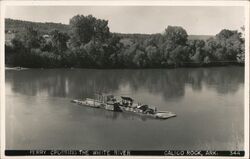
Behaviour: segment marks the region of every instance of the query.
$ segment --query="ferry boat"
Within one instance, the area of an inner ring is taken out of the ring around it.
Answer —
[[[127,112],[140,115],[145,116],[151,117],[159,119],[167,119],[173,117],[177,116],[176,115],[175,113],[168,111],[157,111],[157,108],[155,107],[151,107],[145,104],[138,103],[134,103],[134,99],[130,98],[132,97],[120,96],[121,100],[118,100],[116,96],[115,98],[113,95],[98,95],[96,99],[87,98],[84,100],[75,99],[70,101],[79,105],[91,107],[95,108],[104,109],[109,111],[124,112],[124,113]]]

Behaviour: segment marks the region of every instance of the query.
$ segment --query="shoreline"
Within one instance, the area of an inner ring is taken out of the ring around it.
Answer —
[[[146,69],[144,70],[155,69],[173,69],[190,68],[206,68],[223,67],[234,67],[232,66],[241,67],[245,67],[245,65],[243,64],[235,64],[231,65],[208,65],[192,66],[187,66],[171,67],[152,67],[138,68],[134,67],[126,68],[103,68],[97,67],[89,68],[73,67],[58,67],[42,68],[37,67],[31,68],[23,67],[17,66],[19,67],[12,67],[8,66],[7,68],[5,65],[5,70],[14,70],[18,71],[32,69],[89,69],[106,70],[124,70],[126,69],[131,70]]]
[[[19,70],[17,71],[30,69],[32,68],[19,67],[9,67],[5,66],[5,70]]]

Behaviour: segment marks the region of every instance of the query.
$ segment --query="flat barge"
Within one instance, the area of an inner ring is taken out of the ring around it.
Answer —
[[[175,113],[168,111],[157,111],[156,107],[151,107],[145,104],[135,103],[134,102],[133,98],[121,96],[121,100],[119,100],[112,95],[98,95],[96,99],[87,98],[83,100],[77,99],[70,101],[79,105],[95,108],[109,110],[107,111],[124,112],[130,112],[139,115],[156,118],[157,119],[167,119],[173,117],[177,116],[176,115]]]

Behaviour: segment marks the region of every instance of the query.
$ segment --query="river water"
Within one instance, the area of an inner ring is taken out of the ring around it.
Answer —
[[[19,71],[11,70],[6,71],[5,94],[6,92],[6,149],[113,149],[118,150],[122,149],[133,150],[214,150],[242,150],[244,143],[244,67],[214,67],[212,68],[189,68],[167,69],[127,70],[102,70],[80,69],[32,69]],[[165,120],[159,120],[147,118],[131,114],[113,112],[80,106],[70,103],[70,99],[79,98],[93,97],[96,92],[103,92],[117,95],[130,96],[139,102],[155,106],[160,110],[165,110],[175,112],[178,116]]]

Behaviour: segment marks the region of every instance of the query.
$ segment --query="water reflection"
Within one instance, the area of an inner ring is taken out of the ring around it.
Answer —
[[[95,92],[104,92],[111,93],[115,92],[124,93],[130,93],[119,90],[122,86],[128,86],[130,92],[135,92],[143,90],[153,94],[158,94],[164,97],[165,100],[172,98],[182,98],[185,94],[185,86],[190,85],[193,91],[201,91],[203,87],[215,90],[218,93],[223,94],[234,93],[239,89],[239,85],[244,83],[244,67],[221,67],[219,68],[208,68],[186,69],[182,68],[178,69],[161,69],[139,70],[99,70],[77,69],[70,70],[68,69],[59,69],[43,70],[35,69],[20,71],[6,71],[6,83],[11,85],[11,93],[18,93],[26,95],[38,96],[42,95],[43,96],[64,97],[73,98],[92,97]]]

